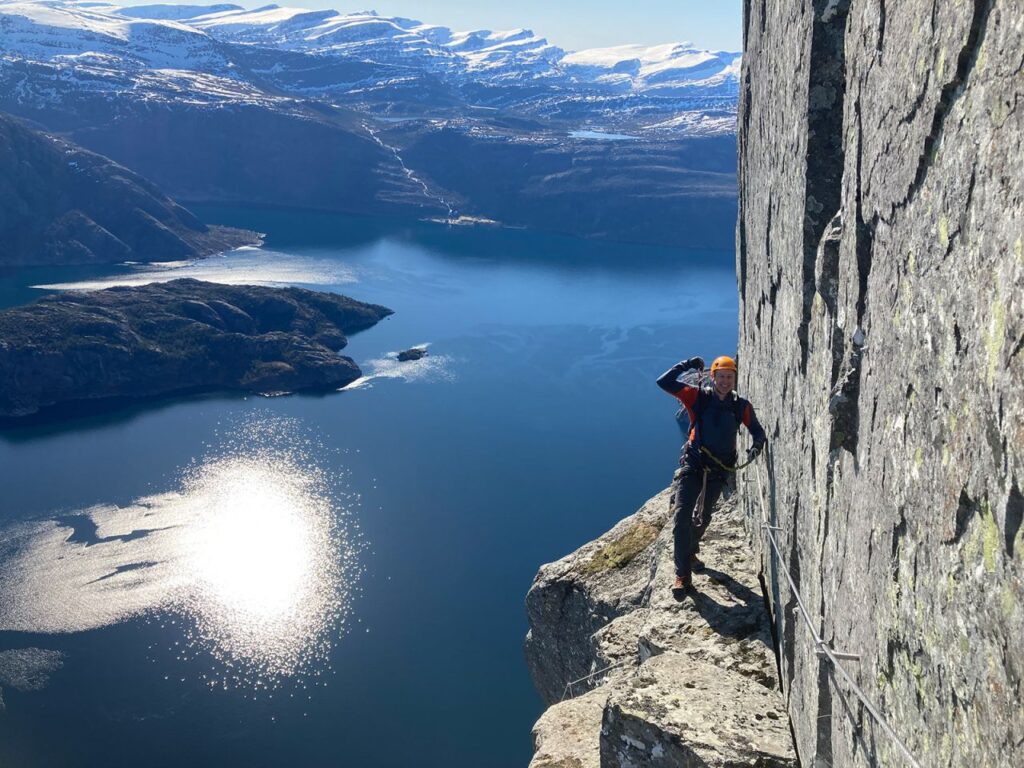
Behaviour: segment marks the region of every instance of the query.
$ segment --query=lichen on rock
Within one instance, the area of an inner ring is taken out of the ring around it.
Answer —
[[[583,567],[586,574],[614,568],[621,568],[629,563],[642,551],[654,541],[660,531],[658,527],[643,521],[639,521],[620,536],[608,543],[595,553],[589,562]]]
[[[1024,566],[1018,548],[1024,463],[1024,268],[1019,245],[1024,227],[1024,177],[1018,172],[1024,148],[1023,8],[1019,2],[900,3],[859,0],[788,1],[745,5],[745,44],[739,129],[740,215],[738,225],[741,378],[774,440],[762,478],[767,513],[780,529],[781,561],[753,534],[765,572],[780,638],[782,675],[802,764],[844,766],[900,764],[899,748],[864,712],[848,686],[836,683],[793,608],[795,600],[780,569],[788,566],[824,640],[860,658],[847,668],[922,766],[1024,765],[1024,650]],[[756,474],[749,473],[738,489],[746,519],[759,526],[762,513]],[[830,119],[822,120],[819,86],[824,77],[836,92]]]

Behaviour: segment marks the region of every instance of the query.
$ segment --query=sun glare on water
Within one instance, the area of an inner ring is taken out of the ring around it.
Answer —
[[[229,671],[220,683],[243,685],[259,680],[264,688],[283,678],[309,673],[323,662],[349,608],[358,567],[354,545],[339,530],[331,498],[317,472],[296,462],[294,456],[264,450],[246,455],[216,459],[198,467],[186,483],[184,495],[196,522],[181,539],[184,588],[172,605],[172,613],[185,617],[192,652],[209,651]]]
[[[312,527],[297,508],[302,502],[270,479],[248,467],[239,467],[220,480],[224,486],[214,491],[207,522],[198,528],[193,558],[197,576],[209,596],[224,608],[241,617],[270,620],[289,616],[307,597],[310,586],[311,560],[315,555]]]
[[[332,650],[351,623],[353,602],[360,589],[364,545],[356,518],[360,496],[348,490],[344,465],[297,421],[261,414],[227,427],[206,455],[184,472],[178,488],[133,500],[129,505],[104,504],[63,512],[59,517],[24,520],[0,527],[0,632],[47,633],[82,632],[142,618],[165,628],[161,640],[149,646],[155,660],[167,666],[167,676],[197,676],[212,687],[252,692],[273,690],[286,683],[305,687],[329,671]]]

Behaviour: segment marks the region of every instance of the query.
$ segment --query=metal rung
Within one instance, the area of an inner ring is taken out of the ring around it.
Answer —
[[[792,595],[796,601],[796,608],[802,616],[816,647],[817,654],[829,659],[833,669],[843,678],[874,720],[897,747],[912,768],[921,768],[920,764],[884,717],[874,706],[853,678],[838,661],[842,660],[861,660],[859,655],[835,652],[822,640],[803,601],[792,575],[786,565],[773,531],[782,530],[778,527],[767,524],[769,519],[765,505],[765,485],[762,480],[759,467],[755,467],[759,503],[761,508],[762,523],[774,554],[773,565],[781,570],[789,585]]]
[[[823,646],[815,651],[819,657],[828,657],[830,654],[832,658],[838,659],[858,661],[862,658],[859,654],[840,652],[829,648],[827,653],[824,649],[827,646]]]

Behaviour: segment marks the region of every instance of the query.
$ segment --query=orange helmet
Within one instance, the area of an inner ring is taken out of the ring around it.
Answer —
[[[730,370],[737,373],[737,366],[735,361],[733,358],[726,356],[718,356],[713,362],[710,369],[712,376],[718,370]]]

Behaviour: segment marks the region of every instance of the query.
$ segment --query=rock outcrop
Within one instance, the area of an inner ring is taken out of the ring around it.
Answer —
[[[742,507],[763,564],[780,640],[782,674],[802,766],[905,765],[894,742],[875,724],[851,689],[817,654],[780,567],[789,566],[821,638],[839,650],[861,657],[843,664],[922,766],[1024,766],[1024,494],[1024,180],[1019,159],[1024,155],[1024,5],[1018,0],[953,3],[850,0],[746,3],[740,134],[738,255],[741,378],[773,442],[764,480],[765,513],[779,529],[782,563],[762,543],[760,493],[753,482],[740,487]]]
[[[337,295],[300,289],[221,285],[183,278],[171,282],[87,292],[67,292],[44,298],[32,304],[0,312],[0,418],[24,417],[52,405],[116,398],[133,399],[204,390],[263,392],[338,389],[362,375],[353,361],[336,353],[347,344],[346,334],[372,326],[392,310]]]
[[[143,178],[103,156],[82,149],[69,142],[38,132],[10,117],[0,114],[0,265],[59,264],[131,261],[162,261],[191,258],[260,241],[258,233],[218,226],[207,226]]]
[[[769,620],[752,556],[733,499],[720,505],[701,549],[707,567],[694,575],[697,592],[678,603],[670,591],[673,577],[669,492],[665,490],[603,536],[557,562],[542,567],[526,599],[530,628],[526,643],[526,656],[536,688],[550,706],[534,728],[536,754],[530,768],[654,767],[750,765],[788,767],[797,765],[787,717],[778,684]]]
[[[419,360],[428,355],[428,350],[423,347],[414,347],[398,352],[397,355],[397,360],[400,362],[405,362]]]

